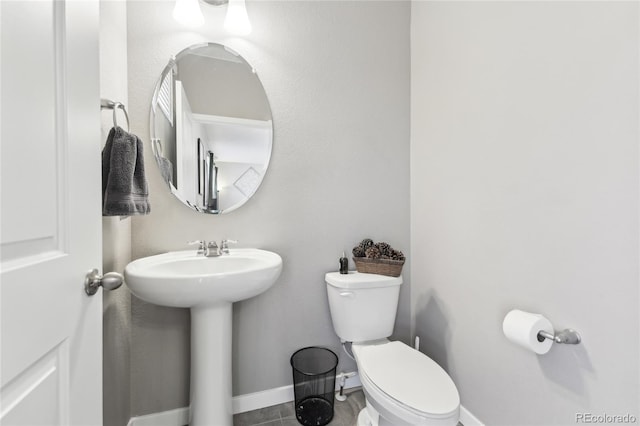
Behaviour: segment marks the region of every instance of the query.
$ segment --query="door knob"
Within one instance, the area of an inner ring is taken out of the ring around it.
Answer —
[[[102,286],[104,290],[113,290],[119,288],[122,284],[124,280],[123,276],[119,273],[115,272],[110,272],[103,275],[100,275],[97,269],[93,269],[88,272],[85,279],[85,291],[89,296],[96,294],[98,287]]]

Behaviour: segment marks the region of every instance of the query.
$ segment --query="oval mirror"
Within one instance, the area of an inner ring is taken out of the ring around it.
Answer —
[[[152,147],[161,174],[173,194],[185,204],[196,211],[213,214],[228,213],[243,205],[256,191],[263,179],[271,157],[273,132],[271,111],[265,91],[254,69],[236,52],[220,44],[207,43],[192,46],[182,51],[170,60],[161,75],[153,95],[150,120]]]

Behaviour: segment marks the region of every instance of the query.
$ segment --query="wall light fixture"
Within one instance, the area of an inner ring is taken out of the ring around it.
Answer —
[[[198,2],[198,0],[176,0],[173,12],[173,16],[176,21],[188,27],[201,27],[204,23],[204,18]]]
[[[251,33],[252,27],[247,14],[245,0],[229,0],[227,13],[224,24],[225,29],[233,34],[240,35],[247,35]]]
[[[209,5],[219,6],[228,4],[224,25],[225,29],[229,32],[236,35],[247,35],[251,33],[252,27],[247,14],[245,0],[201,0]],[[186,26],[193,27],[198,27],[204,25],[204,18],[199,4],[199,0],[176,0],[173,15],[175,20]]]

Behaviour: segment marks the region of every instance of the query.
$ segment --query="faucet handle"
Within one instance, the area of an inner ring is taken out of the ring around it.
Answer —
[[[234,244],[239,242],[237,240],[227,239],[223,239],[221,242],[221,252],[227,254],[229,254],[229,249],[228,245],[229,243],[233,243]]]
[[[199,244],[199,246],[197,254],[204,254],[204,253],[206,246],[206,241],[204,240],[193,240],[195,241],[190,241],[189,240],[188,245],[192,245]]]

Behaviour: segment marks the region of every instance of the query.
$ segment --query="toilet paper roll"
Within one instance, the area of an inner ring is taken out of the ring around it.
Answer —
[[[554,330],[551,322],[541,315],[518,310],[511,310],[505,317],[503,323],[503,331],[507,339],[525,348],[533,351],[538,354],[544,354],[549,351],[553,342],[545,338],[541,343],[537,338],[539,331],[543,330],[553,334]]]

